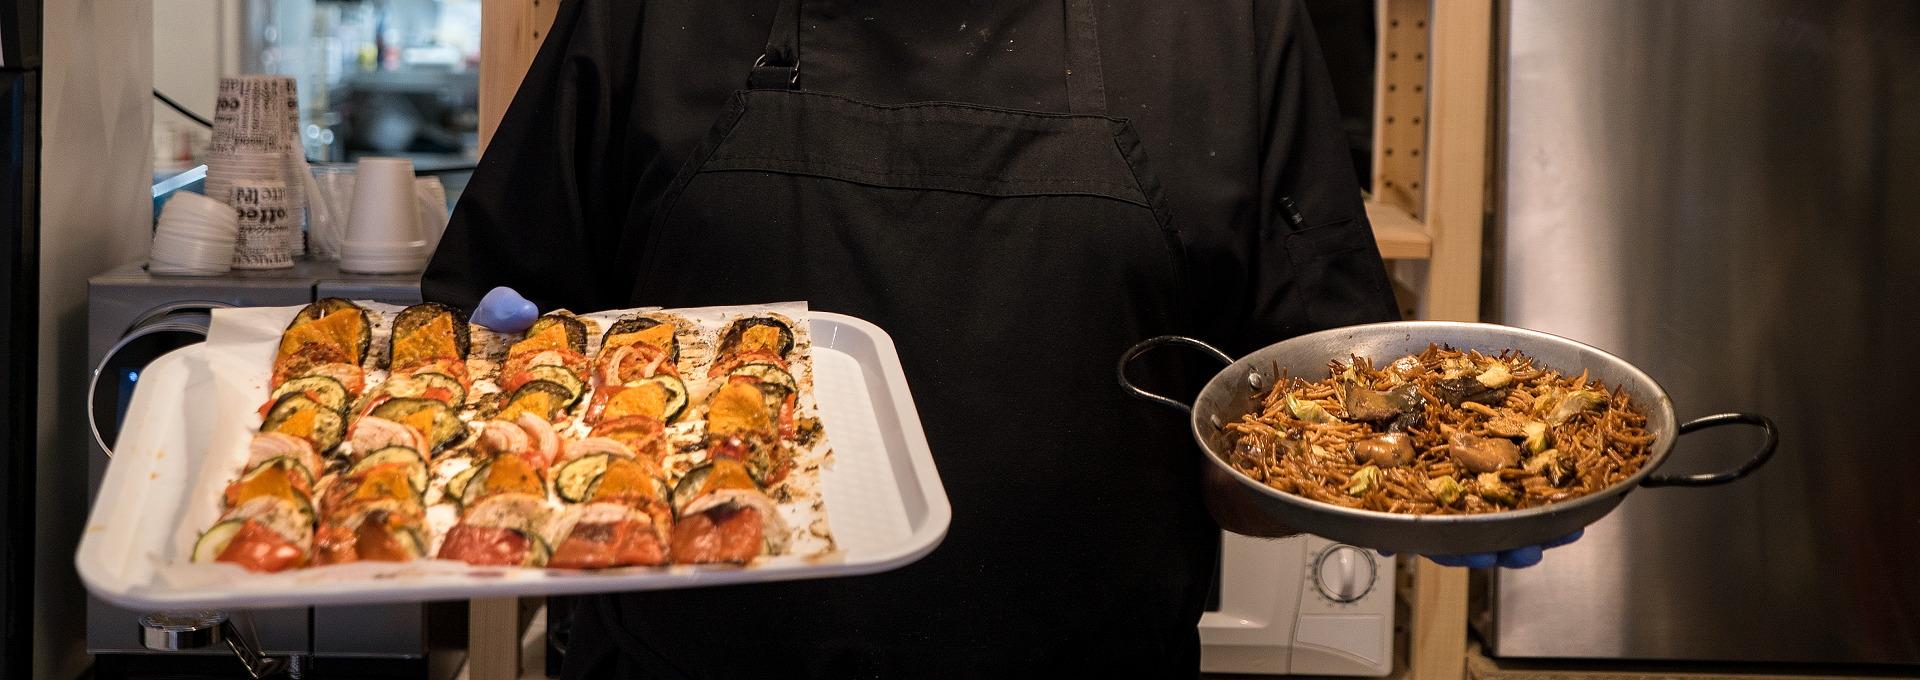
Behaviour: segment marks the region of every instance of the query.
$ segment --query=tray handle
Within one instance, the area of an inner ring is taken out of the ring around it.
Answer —
[[[1200,340],[1184,336],[1170,335],[1162,335],[1141,341],[1124,352],[1119,360],[1117,370],[1118,381],[1122,388],[1132,396],[1147,401],[1157,403],[1191,414],[1192,409],[1190,405],[1171,398],[1149,392],[1131,383],[1126,374],[1127,366],[1135,357],[1157,347],[1168,344],[1181,344],[1199,349],[1226,365],[1230,365],[1234,361],[1231,357],[1220,350]]]
[[[1678,434],[1683,435],[1696,430],[1731,424],[1746,424],[1761,427],[1766,437],[1758,453],[1737,468],[1721,472],[1686,475],[1651,475],[1640,484],[1644,487],[1675,486],[1710,486],[1728,483],[1746,476],[1761,466],[1773,455],[1778,443],[1777,428],[1771,420],[1763,415],[1747,413],[1723,413],[1703,417],[1681,424],[1678,428]]]

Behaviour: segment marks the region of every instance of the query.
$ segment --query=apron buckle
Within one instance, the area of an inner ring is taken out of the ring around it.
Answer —
[[[791,64],[769,63],[767,54],[758,56],[749,74],[748,85],[750,89],[781,89],[798,90],[798,81],[800,69],[800,61],[796,57]]]

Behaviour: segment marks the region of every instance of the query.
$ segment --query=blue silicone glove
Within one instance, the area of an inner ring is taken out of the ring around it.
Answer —
[[[1541,561],[1545,549],[1561,546],[1578,540],[1584,533],[1583,529],[1564,537],[1536,546],[1532,546],[1494,553],[1469,554],[1465,555],[1424,555],[1427,559],[1442,566],[1456,566],[1474,568],[1483,568],[1497,566],[1512,568],[1521,568],[1533,566]],[[1382,555],[1392,555],[1383,551]]]
[[[538,307],[509,287],[494,287],[483,297],[470,316],[471,322],[498,332],[509,333],[522,332],[532,325],[539,315]]]

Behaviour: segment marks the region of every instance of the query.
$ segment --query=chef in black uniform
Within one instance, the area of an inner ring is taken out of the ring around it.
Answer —
[[[545,310],[743,304],[789,300],[874,321],[895,340],[954,512],[948,536],[926,559],[874,576],[583,597],[566,656],[566,677],[701,678],[1190,677],[1198,673],[1198,621],[1215,566],[1220,526],[1256,534],[1276,531],[1207,505],[1202,464],[1180,418],[1125,396],[1113,381],[1114,360],[1135,341],[1169,332],[1202,337],[1236,355],[1311,330],[1398,318],[1388,281],[1370,231],[1313,33],[1293,0],[1189,3],[1140,0],[983,2],[567,0],[467,188],[424,281],[427,298],[470,306],[494,285],[512,286]]]

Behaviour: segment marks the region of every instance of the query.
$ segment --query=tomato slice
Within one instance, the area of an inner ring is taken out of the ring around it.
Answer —
[[[236,564],[250,571],[261,572],[275,572],[299,565],[305,561],[305,552],[270,529],[248,519],[216,559],[218,561]]]
[[[679,519],[674,528],[671,553],[676,563],[745,563],[758,556],[763,546],[762,523],[759,510],[749,507],[723,507]]]
[[[634,520],[623,520],[610,523],[578,524],[556,549],[549,563],[550,567],[562,569],[595,569],[625,566],[651,566],[666,563],[666,545],[652,528]]]
[[[478,566],[520,566],[525,560],[531,545],[529,538],[513,529],[481,527],[461,523],[448,531],[439,552],[439,558],[457,560]]]

